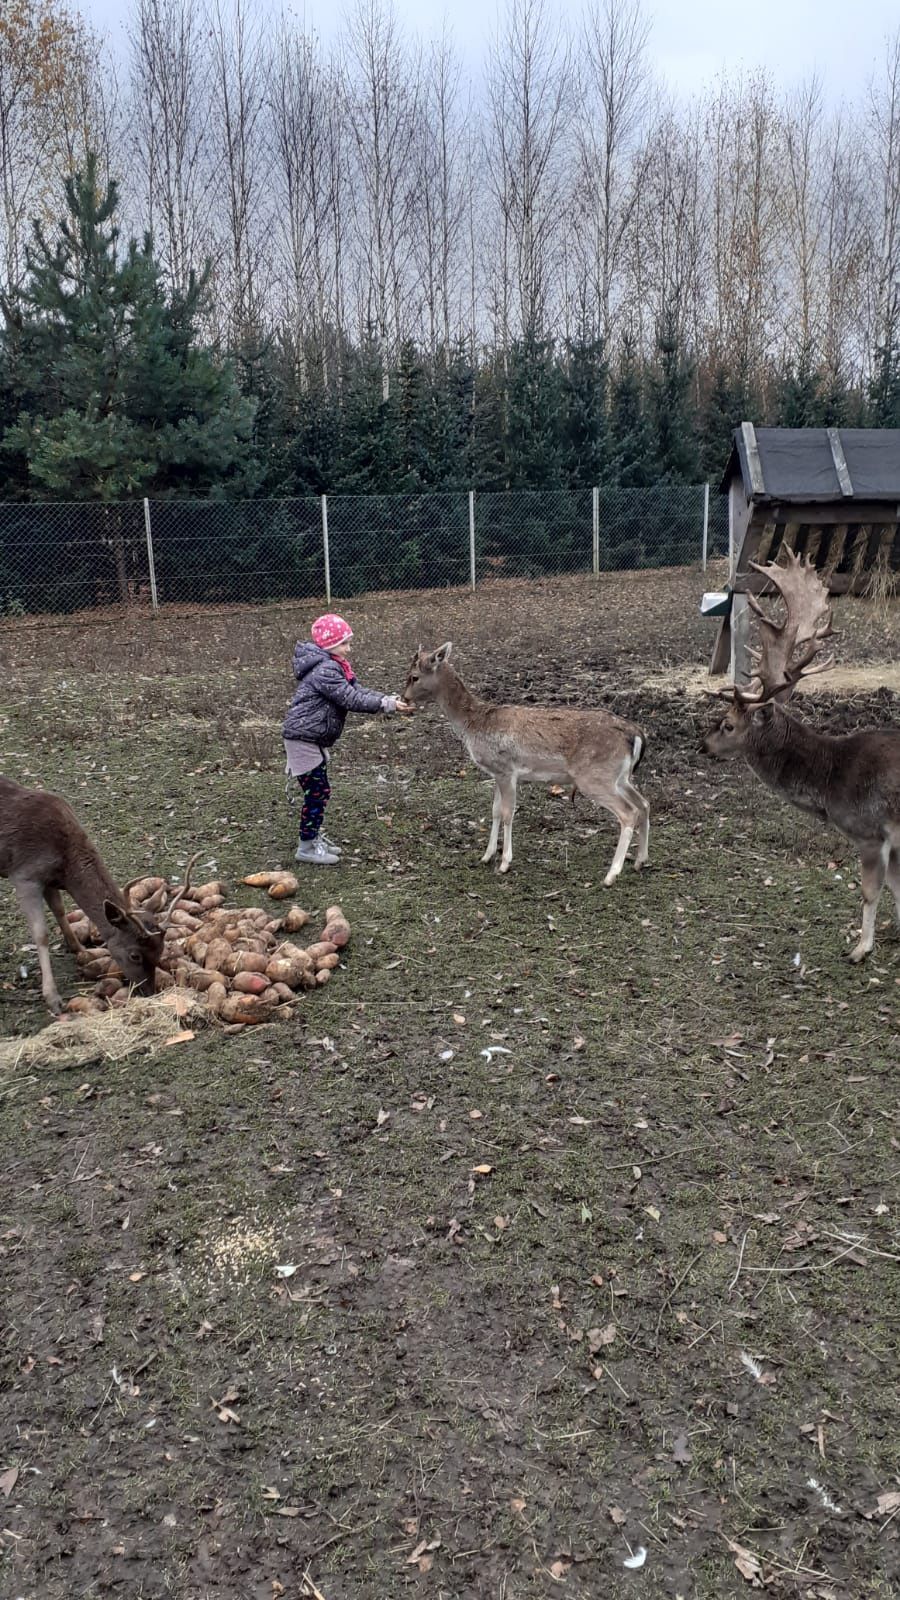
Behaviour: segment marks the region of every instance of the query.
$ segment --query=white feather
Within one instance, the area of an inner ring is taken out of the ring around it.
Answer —
[[[624,1567],[630,1569],[640,1569],[644,1564],[648,1553],[644,1547],[638,1547],[631,1557],[623,1562]]]

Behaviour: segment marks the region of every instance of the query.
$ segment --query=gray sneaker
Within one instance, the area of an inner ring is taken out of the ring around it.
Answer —
[[[321,865],[331,865],[339,863],[339,856],[328,849],[325,842],[320,837],[312,840],[301,841],[295,854],[295,859],[299,862]]]
[[[342,852],[342,847],[333,841],[327,836],[321,833],[318,836],[319,842],[324,845],[327,850],[337,856],[341,856]]]

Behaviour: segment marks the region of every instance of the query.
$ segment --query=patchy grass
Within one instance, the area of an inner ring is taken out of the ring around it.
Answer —
[[[91,1072],[2,1079],[4,1381],[0,1469],[19,1469],[2,1507],[3,1593],[39,1600],[103,1595],[380,1600],[412,1590],[456,1600],[645,1595],[714,1600],[746,1591],[756,1558],[773,1593],[882,1600],[898,1590],[898,1519],[876,1514],[878,1496],[898,1490],[897,1043],[900,947],[885,904],[874,961],[857,970],[844,959],[859,912],[853,853],[732,769],[696,755],[707,713],[694,696],[641,688],[645,676],[703,661],[712,633],[696,616],[699,574],[665,574],[401,600],[352,607],[362,681],[399,688],[414,644],[453,636],[472,684],[508,698],[611,704],[642,719],[651,740],[642,780],[653,807],[650,872],[600,886],[615,841],[611,823],[542,790],[526,791],[516,824],[516,864],[508,881],[479,866],[490,796],[436,716],[402,726],[355,720],[336,758],[332,820],[347,864],[304,885],[310,910],[340,898],[355,928],[346,968],[291,1024],[230,1036],[203,1030],[190,1046]],[[198,846],[226,877],[289,860],[294,843],[276,741],[291,642],[308,617],[276,611],[0,639],[2,769],[65,791],[122,878],[151,866],[170,873]],[[34,973],[7,887],[0,886],[0,1033],[43,1025]],[[843,659],[873,665],[897,652],[897,612],[842,606]],[[814,704],[829,726],[895,719],[896,699],[886,691]],[[61,952],[55,962],[69,991],[76,974]],[[641,1545],[648,1555],[639,1573],[622,1564]]]

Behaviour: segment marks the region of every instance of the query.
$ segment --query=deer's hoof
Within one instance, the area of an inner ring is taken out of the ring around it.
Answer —
[[[499,874],[505,874],[509,872],[512,863],[508,861],[501,861],[499,869]]]
[[[859,964],[864,960],[871,951],[858,945],[849,953],[849,959],[852,964]]]

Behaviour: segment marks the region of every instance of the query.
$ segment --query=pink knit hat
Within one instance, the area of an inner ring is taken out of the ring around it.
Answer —
[[[329,613],[318,617],[311,627],[311,637],[320,648],[328,650],[347,642],[353,638],[352,628],[342,617]]]

